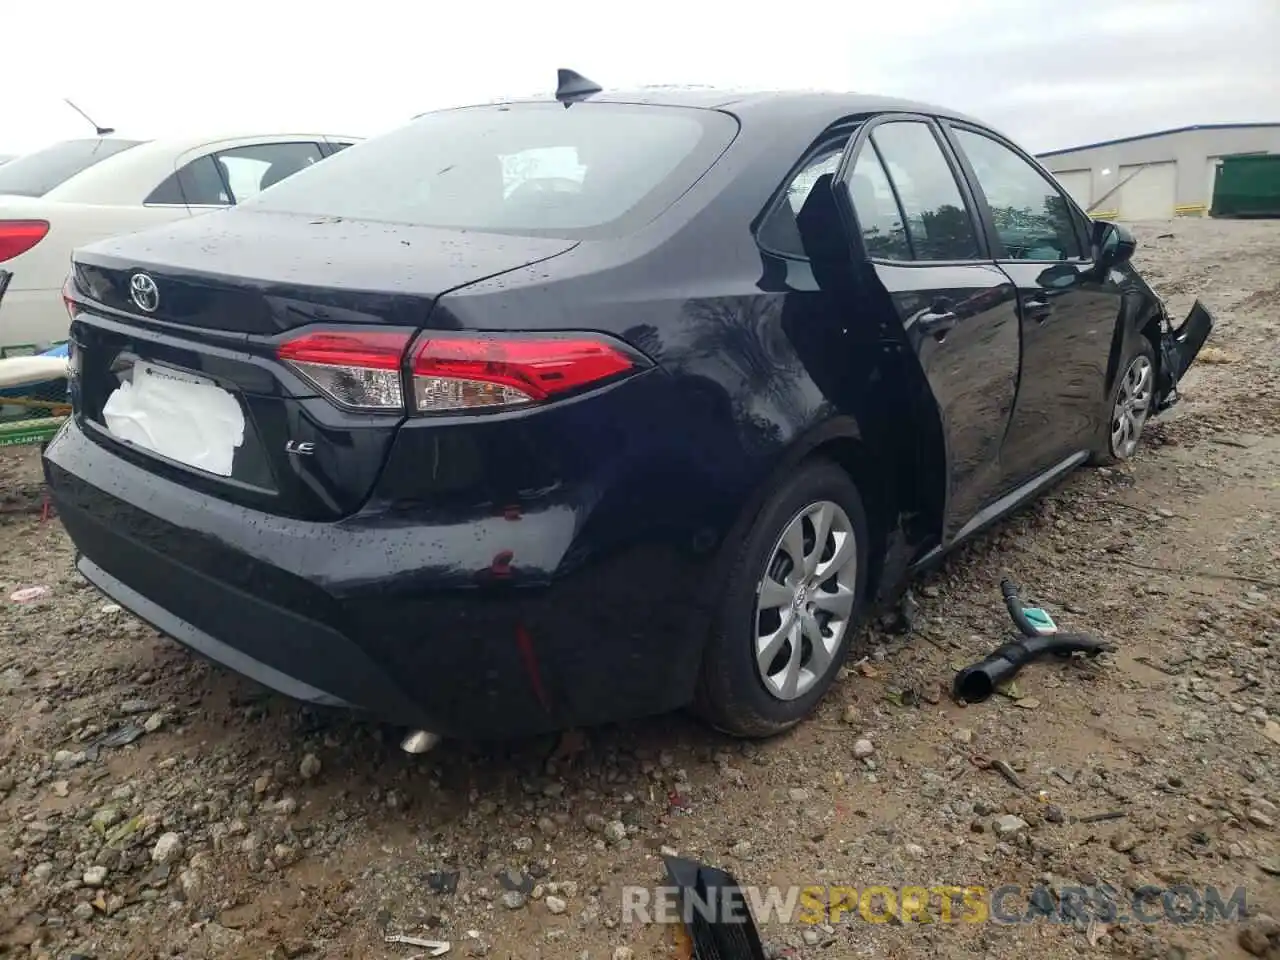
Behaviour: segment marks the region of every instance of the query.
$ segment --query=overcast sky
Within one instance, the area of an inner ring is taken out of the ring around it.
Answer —
[[[331,0],[303,3],[274,0],[78,0],[3,0],[5,85],[0,154],[35,149],[54,140],[91,135],[92,129],[61,101],[66,96],[120,135],[146,138],[189,133],[305,131],[373,135],[428,109],[553,90],[556,67],[571,66],[609,89],[669,82],[760,89],[821,88],[891,94],[929,100],[984,118],[1037,151],[1186,124],[1280,119],[1280,0],[818,0],[781,4],[669,0],[617,3],[576,0]]]

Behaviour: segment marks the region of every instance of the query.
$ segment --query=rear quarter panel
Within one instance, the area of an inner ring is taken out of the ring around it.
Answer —
[[[797,124],[792,148],[742,137],[691,190],[645,230],[623,240],[586,242],[554,259],[446,294],[436,305],[431,325],[458,329],[594,330],[622,338],[654,360],[660,368],[648,389],[627,394],[644,400],[627,407],[615,401],[608,424],[622,450],[644,448],[646,484],[625,485],[631,500],[624,511],[606,502],[620,486],[610,483],[605,469],[575,478],[560,491],[580,503],[583,517],[604,509],[628,530],[611,535],[643,543],[661,531],[672,547],[709,556],[717,546],[729,544],[746,516],[795,451],[807,448],[809,437],[858,439],[863,414],[904,381],[885,372],[884,318],[877,305],[860,301],[847,290],[821,289],[809,264],[765,255],[755,241],[752,225],[820,129]],[[574,557],[605,549],[584,522]]]

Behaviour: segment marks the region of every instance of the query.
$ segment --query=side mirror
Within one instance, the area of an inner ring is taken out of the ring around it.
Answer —
[[[1092,242],[1095,263],[1102,269],[1110,269],[1129,261],[1136,249],[1136,240],[1130,231],[1122,225],[1107,221],[1094,221]]]

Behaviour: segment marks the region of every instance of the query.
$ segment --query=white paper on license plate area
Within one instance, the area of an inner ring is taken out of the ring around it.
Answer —
[[[239,403],[231,393],[200,377],[138,360],[133,366],[132,381],[122,383],[108,398],[102,411],[107,429],[112,435],[180,463],[221,476],[230,476],[235,452],[244,441],[244,415]]]

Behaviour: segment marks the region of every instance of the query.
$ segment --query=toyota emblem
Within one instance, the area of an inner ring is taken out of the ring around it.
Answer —
[[[137,273],[130,278],[130,292],[132,301],[141,310],[147,313],[153,313],[159,306],[159,293],[155,281],[148,275],[144,273]]]

